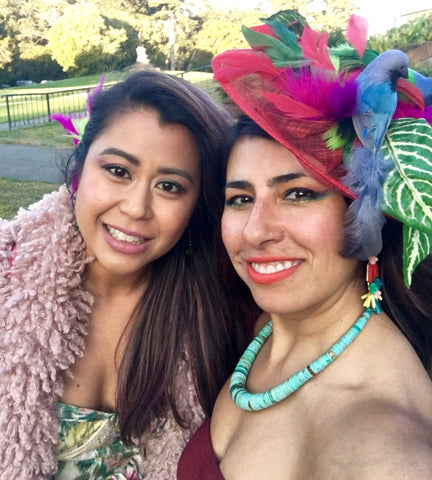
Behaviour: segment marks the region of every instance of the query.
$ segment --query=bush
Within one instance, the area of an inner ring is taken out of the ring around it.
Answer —
[[[43,79],[56,80],[66,78],[66,74],[58,63],[54,60],[46,53],[36,58],[29,59],[23,58],[19,58],[12,63],[12,71],[13,69],[15,79],[28,79],[39,84]]]
[[[405,51],[412,49],[423,44],[428,41],[432,41],[432,14],[421,16],[399,27],[391,29],[383,35],[375,35],[370,38],[368,42],[368,47],[379,52],[395,48]]]

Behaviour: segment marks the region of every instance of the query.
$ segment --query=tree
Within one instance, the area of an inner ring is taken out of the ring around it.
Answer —
[[[311,11],[311,6],[318,0],[262,0],[262,8],[246,11],[234,10],[223,12],[209,6],[208,0],[105,0],[0,0],[0,61],[11,61],[10,68],[24,75],[28,71],[33,75],[38,72],[38,78],[46,70],[51,78],[62,73],[59,65],[70,75],[122,68],[135,62],[137,46],[144,46],[151,63],[155,66],[164,67],[167,61],[179,69],[188,69],[208,64],[214,55],[229,48],[238,48],[246,45],[240,30],[241,23],[250,26],[260,23],[260,17],[268,16],[271,12],[264,10],[264,5],[272,4],[274,12],[283,9],[296,8],[308,18],[312,27],[317,29],[334,30],[338,27],[344,29],[354,0],[329,0],[321,2],[323,6],[318,10]],[[169,25],[174,26],[174,43],[170,42]]]
[[[339,29],[345,31],[350,15],[356,11],[356,7],[353,0],[269,0],[274,13],[280,10],[295,9],[307,19],[310,26],[319,31],[331,32]]]
[[[23,50],[29,45],[46,45],[47,42],[46,33],[55,23],[63,11],[68,5],[68,0],[0,0],[0,5],[5,14],[8,19],[8,24],[10,31],[14,33],[14,37],[18,46]]]
[[[419,59],[413,54],[414,49],[421,47],[430,51],[429,49],[432,44],[432,14],[425,14],[415,17],[410,21],[398,27],[392,28],[382,35],[375,35],[370,37],[368,41],[368,48],[381,52],[391,49],[400,49],[406,52],[410,58],[410,61],[414,69],[427,76],[432,76],[432,63],[430,58],[417,63]]]
[[[197,34],[195,44],[192,51],[190,62],[190,67],[193,68],[204,65],[209,64],[213,56],[226,50],[237,48],[247,48],[247,43],[241,32],[241,25],[244,24],[250,26],[261,23],[259,19],[262,14],[256,10],[242,11],[240,10],[224,11],[212,9],[200,14],[206,17],[201,29]]]
[[[61,67],[52,60],[50,54],[46,48],[47,41],[46,34],[63,8],[67,4],[67,0],[0,0],[0,37],[8,38],[9,61],[8,68],[8,82],[12,83],[16,78],[30,78],[36,80],[47,78],[58,78],[62,73]]]
[[[12,60],[12,54],[9,48],[9,39],[7,38],[2,38],[4,39],[0,39],[0,69],[4,68],[6,64],[10,63]]]
[[[39,82],[48,79],[53,80],[63,78],[65,77],[62,67],[54,60],[52,58],[47,48],[39,45],[34,45],[31,49],[21,53],[19,57],[14,60],[13,65],[14,76],[18,79],[30,79],[35,82]]]
[[[118,56],[125,56],[129,63],[133,63],[135,56],[135,44],[133,51],[127,50],[128,40],[128,33],[124,25],[119,24],[100,14],[98,6],[80,2],[66,8],[60,19],[47,33],[48,47],[53,57],[67,73],[86,74],[108,69],[118,68]],[[83,22],[83,10],[87,13]],[[129,28],[129,35],[133,32],[133,28]]]
[[[399,27],[392,28],[382,35],[375,35],[370,37],[368,44],[369,47],[380,52],[390,49],[399,48],[397,49],[408,50],[424,44],[426,42],[432,41],[432,14],[419,16]]]
[[[328,0],[324,2],[325,6],[324,10],[319,10],[315,12],[311,12],[310,19],[311,17],[310,23],[312,27],[322,31],[331,32],[338,30],[345,31],[347,26],[350,15],[356,11],[356,7],[353,0]]]
[[[200,16],[196,15],[183,0],[170,0],[172,1],[157,2],[155,1],[149,2],[149,8],[152,13],[149,15],[141,17],[142,27],[140,31],[140,37],[143,45],[146,49],[151,62],[154,66],[163,67],[172,62],[172,54],[174,55],[175,65],[177,69],[185,69],[189,63],[196,39],[196,34],[200,30],[202,23]],[[170,27],[172,31],[170,36]],[[172,39],[173,43],[169,44]]]

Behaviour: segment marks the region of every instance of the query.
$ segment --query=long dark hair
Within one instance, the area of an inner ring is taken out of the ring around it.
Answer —
[[[428,256],[415,270],[410,288],[405,285],[402,271],[403,224],[393,219],[387,219],[382,232],[383,242],[383,248],[379,256],[380,276],[383,284],[381,288],[383,295],[382,308],[406,336],[417,353],[428,373],[432,377],[432,303],[431,299],[432,283],[432,255]]]
[[[164,417],[170,407],[178,423],[186,425],[179,411],[176,389],[183,387],[176,384],[176,373],[186,353],[189,357],[194,370],[197,395],[206,414],[210,416],[216,396],[232,369],[245,345],[251,324],[250,297],[236,298],[231,293],[239,291],[231,288],[238,281],[221,244],[219,225],[223,204],[219,193],[222,185],[220,166],[216,153],[220,139],[232,123],[231,117],[223,108],[202,91],[179,78],[155,71],[140,71],[98,95],[94,102],[91,115],[82,139],[66,171],[67,184],[71,185],[73,177],[79,178],[90,146],[95,139],[123,113],[141,108],[151,108],[158,112],[160,124],[174,123],[183,125],[189,130],[198,148],[201,178],[201,187],[197,203],[187,228],[179,242],[166,254],[154,262],[149,286],[136,307],[123,340],[124,350],[119,370],[116,405],[123,441],[130,443],[133,437],[140,437],[154,418]],[[191,240],[193,249],[193,255],[184,254]]]
[[[405,285],[402,266],[403,224],[393,219],[387,218],[382,233],[383,247],[379,257],[380,278],[383,284],[381,288],[383,299],[381,305],[384,312],[388,315],[404,334],[415,350],[428,373],[432,377],[432,302],[430,298],[432,287],[432,255],[428,256],[416,269],[413,275],[413,279],[410,289]],[[249,117],[242,115],[236,124],[230,128],[221,144],[221,156],[225,171],[231,151],[239,140],[246,137],[259,137],[275,140]],[[347,204],[351,200],[347,199]]]

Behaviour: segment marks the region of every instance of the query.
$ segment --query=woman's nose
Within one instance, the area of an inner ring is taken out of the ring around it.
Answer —
[[[137,187],[139,188],[134,188],[125,193],[125,195],[121,203],[120,208],[121,211],[130,217],[136,219],[150,219],[153,215],[153,209],[151,192],[150,188]]]
[[[243,235],[246,241],[253,246],[258,247],[265,243],[272,242],[278,242],[283,238],[284,232],[281,220],[278,215],[276,207],[264,202],[256,202],[251,210],[243,231]]]

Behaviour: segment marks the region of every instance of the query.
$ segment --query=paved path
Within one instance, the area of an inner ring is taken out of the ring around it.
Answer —
[[[63,183],[63,176],[61,167],[72,151],[67,149],[59,149],[40,147],[35,147],[18,145],[0,144],[0,177],[10,178],[19,180],[42,181],[57,183]]]

